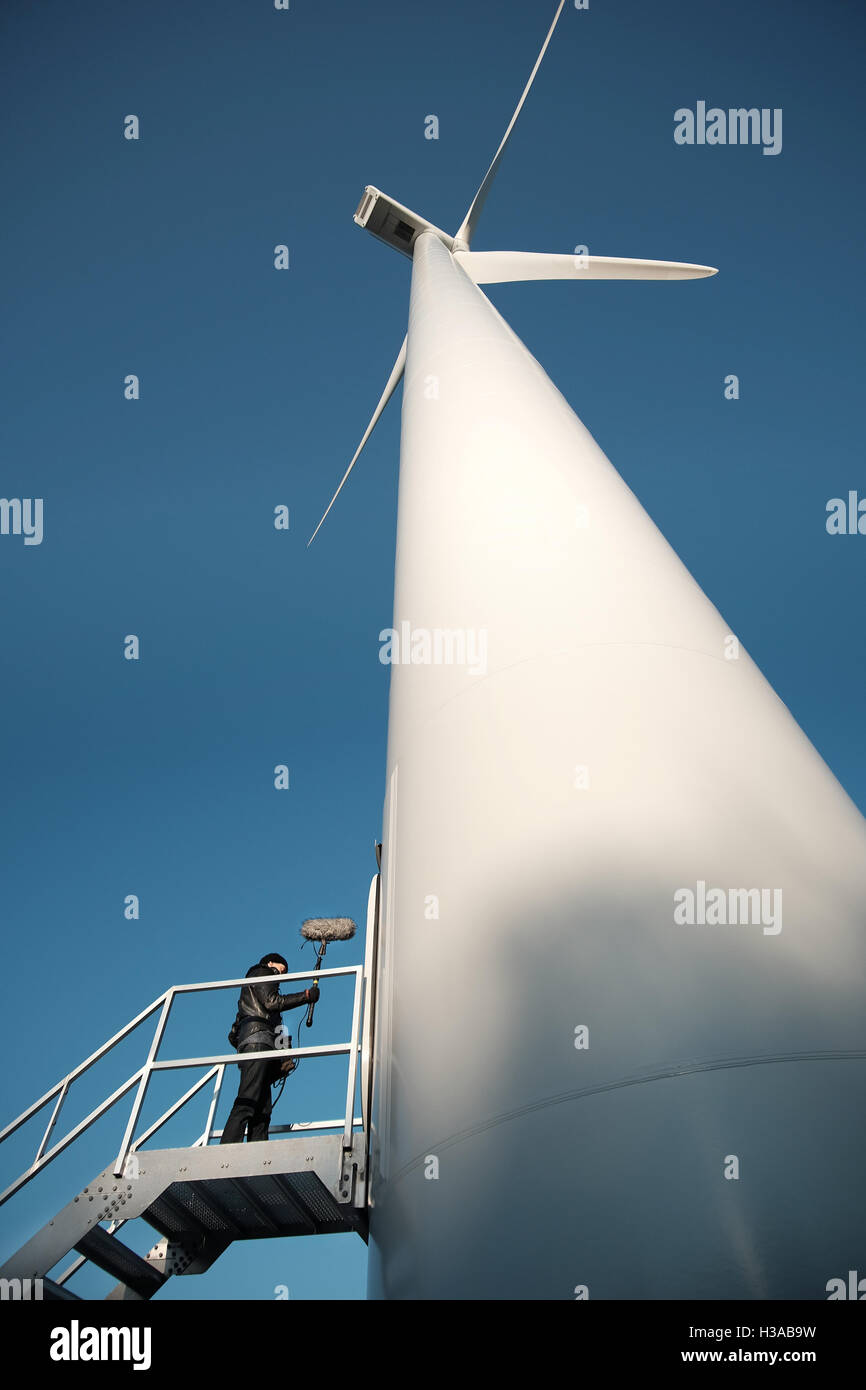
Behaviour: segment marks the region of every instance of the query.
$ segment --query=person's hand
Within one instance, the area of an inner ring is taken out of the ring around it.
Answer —
[[[320,991],[317,985],[314,985],[307,989],[306,992],[308,1002],[313,1003],[317,1002],[320,997]]]

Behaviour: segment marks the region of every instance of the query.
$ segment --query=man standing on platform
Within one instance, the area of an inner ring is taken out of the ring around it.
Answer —
[[[237,1016],[229,1037],[239,1053],[276,1050],[275,1037],[282,1012],[318,1001],[320,991],[316,985],[293,994],[280,995],[276,980],[267,977],[262,983],[242,986]],[[245,1129],[248,1142],[267,1140],[272,1106],[271,1085],[274,1074],[274,1061],[264,1058],[240,1064],[241,1079],[237,1096],[223,1131],[221,1143],[243,1142]],[[279,953],[269,953],[247,971],[247,978],[278,976],[287,972],[287,961]]]

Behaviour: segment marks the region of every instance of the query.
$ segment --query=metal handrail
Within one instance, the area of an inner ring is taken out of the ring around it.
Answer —
[[[135,1152],[214,1077],[214,1087],[206,1127],[195,1145],[207,1144],[217,1134],[212,1127],[225,1067],[253,1060],[274,1058],[274,1049],[238,1054],[225,1054],[165,1061],[157,1058],[175,996],[182,994],[249,986],[249,977],[172,986],[0,1132],[0,1144],[51,1100],[57,1098],[48,1124],[32,1164],[0,1196],[0,1206],[29,1182],[133,1087],[137,1090],[114,1167],[114,1176],[122,1176],[129,1155]],[[73,1082],[124,1039],[132,1030],[157,1010],[161,1010],[144,1065],[49,1149],[45,1149]],[[347,976],[355,976],[351,1037],[347,1043],[276,1049],[285,1057],[348,1056],[347,1101],[344,1120],[310,1121],[290,1128],[343,1128],[343,1149],[351,1149],[354,1126],[364,1121],[353,1115],[360,1039],[364,967],[358,965],[279,975],[279,984],[293,980]],[[156,1071],[186,1069],[201,1066],[212,1068],[136,1140],[135,1133],[151,1077]],[[279,1126],[274,1132],[283,1132],[287,1127]]]
[[[156,1000],[75,1069],[65,1078],[59,1082],[28,1108],[14,1121],[0,1132],[0,1144],[44,1106],[51,1099],[86,1071],[151,1014],[165,1002],[165,993]]]

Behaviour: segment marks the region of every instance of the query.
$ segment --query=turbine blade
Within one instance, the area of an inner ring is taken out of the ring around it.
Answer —
[[[564,6],[565,0],[559,0],[558,8],[525,87],[494,158],[456,235],[454,240],[469,245],[485,201],[497,171],[501,158],[535,78]]]
[[[318,533],[358,459],[365,445],[402,377],[405,368],[407,344],[406,336],[379,402],[357,449],[336,491],[310,539],[307,544],[308,549]]]
[[[717,273],[716,268],[688,263],[623,258],[520,252],[472,252],[456,251],[453,258],[475,284],[486,284],[536,280],[673,280],[703,278]]]

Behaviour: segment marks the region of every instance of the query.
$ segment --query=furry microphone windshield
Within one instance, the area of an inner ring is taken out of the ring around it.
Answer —
[[[301,927],[301,934],[306,940],[325,942],[350,939],[356,933],[356,923],[350,918],[311,918],[304,921]]]

